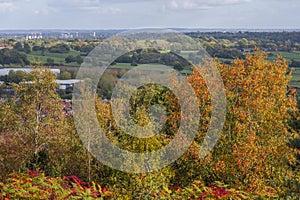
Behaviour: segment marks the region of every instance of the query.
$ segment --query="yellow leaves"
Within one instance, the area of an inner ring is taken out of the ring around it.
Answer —
[[[285,157],[292,162],[294,158],[293,154],[286,145],[289,134],[286,123],[291,116],[288,112],[290,109],[295,110],[295,92],[291,91],[287,94],[287,85],[291,77],[287,67],[287,62],[280,57],[274,62],[265,61],[266,54],[257,50],[253,55],[248,55],[245,60],[238,59],[233,62],[232,66],[224,65],[216,62],[216,64],[221,73],[226,88],[226,92],[228,103],[228,116],[226,121],[224,134],[219,144],[215,149],[210,161],[213,171],[218,176],[226,179],[225,172],[229,173],[234,176],[227,176],[229,182],[233,182],[239,185],[241,180],[243,180],[243,184],[248,183],[251,188],[264,188],[260,186],[266,185],[271,181],[276,182],[279,175],[280,168],[288,167],[283,161]],[[205,89],[201,80],[200,74],[195,73],[195,76],[191,76],[190,82],[197,88],[197,92],[203,94]],[[220,158],[223,158],[221,163]]]

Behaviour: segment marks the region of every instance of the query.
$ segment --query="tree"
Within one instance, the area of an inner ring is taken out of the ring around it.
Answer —
[[[23,49],[25,53],[29,54],[31,52],[31,48],[29,44],[27,42],[26,44],[25,42],[24,47]]]
[[[65,58],[65,62],[68,63],[75,62],[75,57],[71,55],[70,55]]]
[[[71,73],[67,71],[65,71],[61,73],[58,77],[58,79],[65,80],[71,79]]]
[[[22,43],[21,42],[17,42],[13,47],[14,49],[18,51],[22,51],[23,49]]]
[[[32,51],[40,51],[41,49],[41,47],[39,46],[33,46],[32,49]]]
[[[3,49],[1,50],[0,51],[0,64],[4,65],[5,64],[15,64],[28,65],[30,63],[27,58],[26,55],[22,54],[16,50],[14,49]]]
[[[52,58],[47,58],[47,65],[49,66],[53,66],[54,64],[54,59]]]
[[[91,45],[82,45],[80,49],[80,52],[84,52],[88,54],[88,53],[92,51],[95,47]]]
[[[19,70],[16,71],[12,70],[11,70],[7,76],[7,78],[6,82],[13,83],[17,83],[17,84],[26,79],[28,80],[28,74],[26,72]]]
[[[77,45],[76,46],[75,45],[73,49],[76,51],[80,51],[81,49],[81,47]]]
[[[75,57],[77,64],[81,64],[83,61],[82,57],[79,55]]]
[[[113,76],[115,75],[109,73],[105,73],[101,78],[98,85],[98,94],[104,99],[110,99],[111,95],[115,85],[116,80],[116,76]]]
[[[61,100],[56,92],[57,86],[55,80],[55,76],[50,70],[43,67],[39,64],[35,64],[31,73],[32,81],[21,84],[14,84],[15,94],[15,98],[13,101],[1,103],[0,112],[0,125],[9,122],[8,124],[0,127],[0,143],[1,147],[0,152],[1,165],[0,178],[6,175],[8,172],[17,171],[25,167],[32,169],[40,169],[49,175],[74,174],[80,175],[80,168],[77,164],[81,165],[84,161],[86,157],[86,152],[75,135],[74,128],[72,122],[62,111],[62,105]],[[79,161],[81,158],[84,160]]]
[[[45,46],[43,44],[40,48],[41,52],[41,55],[44,56],[45,56]]]
[[[60,44],[58,44],[49,48],[49,50],[48,48],[49,52],[54,53],[63,53],[61,54],[68,53],[70,51],[70,47],[66,44],[62,43]]]
[[[288,188],[284,180],[288,180],[292,178],[292,172],[288,165],[295,162],[294,151],[286,145],[293,134],[287,123],[291,116],[289,113],[295,110],[295,101],[294,96],[288,93],[287,86],[291,77],[288,73],[288,69],[287,62],[280,57],[273,63],[265,60],[266,54],[261,52],[256,51],[254,55],[248,55],[245,60],[235,60],[231,66],[216,63],[221,72],[226,89],[227,101],[228,101],[226,122],[222,136],[218,144],[207,158],[200,160],[199,170],[202,171],[201,176],[206,182],[221,181],[237,186],[248,186],[258,192],[263,192],[269,187],[271,191],[275,191],[282,192]],[[201,82],[200,74],[195,73],[190,79],[198,94],[205,94]]]

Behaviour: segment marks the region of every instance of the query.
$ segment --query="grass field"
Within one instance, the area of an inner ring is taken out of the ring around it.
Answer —
[[[275,60],[279,54],[285,59],[289,61],[293,59],[293,60],[300,61],[300,51],[297,51],[293,52],[267,52],[269,53],[268,55],[268,59],[271,60]]]
[[[41,51],[33,51],[29,54],[27,54],[27,57],[30,62],[37,61],[39,61],[45,64],[47,63],[47,59],[50,58],[54,60],[54,63],[66,65],[64,66],[80,66],[78,63],[74,62],[70,63],[66,63],[65,60],[66,57],[70,55],[75,56],[81,55],[80,54],[80,52],[76,51],[70,51],[70,52],[65,54],[57,53],[52,53],[45,51],[43,56]]]
[[[293,69],[291,82],[289,84],[290,86],[300,88],[300,69],[294,68],[296,69]]]
[[[283,58],[290,62],[292,60],[300,61],[300,51],[297,51],[293,52],[269,52],[268,56],[268,60],[272,61],[276,60],[277,56],[278,55],[280,54]],[[290,86],[300,88],[300,69],[294,68],[292,74],[292,78],[290,83],[289,84]]]
[[[163,71],[166,71],[167,70],[165,65],[157,64],[144,64],[142,65],[138,65],[139,69],[144,70]],[[131,64],[129,63],[116,63],[118,64],[109,67],[109,68],[116,69],[129,69],[127,70],[135,68],[135,66],[131,66]]]
[[[199,51],[181,51],[179,55],[186,59],[188,59],[190,54],[192,53],[193,54],[197,53]]]
[[[134,67],[130,65],[132,64],[128,63],[118,63],[116,64],[111,66],[108,68],[117,69],[131,69]]]

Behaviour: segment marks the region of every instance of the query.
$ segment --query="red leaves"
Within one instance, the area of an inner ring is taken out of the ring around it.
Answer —
[[[64,175],[63,180],[66,180],[70,182],[71,183],[76,183],[78,185],[85,185],[88,183],[81,181],[83,180],[81,180],[76,176],[65,176]]]
[[[231,194],[232,193],[228,191],[224,188],[215,186],[211,186],[212,193],[216,199],[222,198]]]
[[[42,173],[42,171],[36,170],[29,170],[28,172],[28,176],[29,175],[34,177],[35,176],[37,176]]]
[[[27,174],[19,173],[14,174],[10,175],[6,183],[0,183],[0,199],[4,199],[6,198],[11,199],[30,198],[37,199],[37,197],[41,199],[68,199],[75,196],[81,199],[82,198],[97,199],[101,197],[109,197],[113,195],[113,192],[109,191],[105,188],[103,188],[98,184],[93,183],[93,186],[88,186],[88,184],[79,179],[77,176],[70,176],[61,178],[57,178],[47,177],[41,171],[33,170],[29,170]]]

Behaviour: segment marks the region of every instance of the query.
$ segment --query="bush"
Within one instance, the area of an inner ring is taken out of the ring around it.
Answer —
[[[98,184],[93,182],[92,186],[88,186],[85,182],[81,181],[78,177],[74,176],[65,177],[61,178],[60,177],[54,178],[48,177],[40,171],[29,170],[28,173],[15,173],[10,175],[6,182],[0,182],[0,199],[54,199],[60,200],[63,199],[102,199],[107,198],[113,195],[113,192],[105,190],[107,189],[102,187]]]

